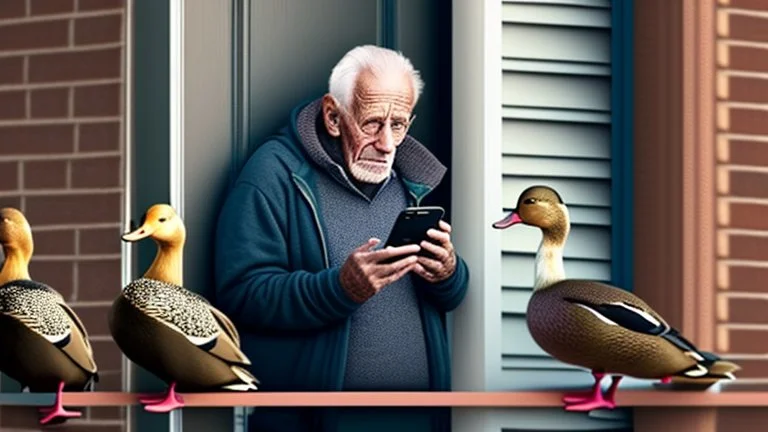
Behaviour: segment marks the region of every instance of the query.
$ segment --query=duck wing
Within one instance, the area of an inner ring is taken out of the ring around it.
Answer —
[[[82,368],[90,373],[97,374],[97,366],[93,356],[93,352],[86,329],[77,315],[65,302],[58,302],[61,309],[66,313],[69,324],[70,343],[60,347],[70,358]]]
[[[95,374],[97,370],[92,351],[85,328],[77,316],[65,302],[62,296],[50,287],[38,282],[26,280],[19,280],[7,284],[0,288],[0,312],[17,319],[26,327],[60,349],[79,366],[90,373]]]
[[[249,360],[240,351],[238,343],[239,339],[232,323],[227,319],[222,320],[217,314],[224,317],[222,313],[215,310],[205,298],[183,287],[152,279],[140,278],[128,285],[123,291],[122,295],[131,303],[145,314],[184,336],[189,342],[228,363],[250,365]],[[235,339],[231,338],[230,333],[236,335]]]
[[[563,299],[587,310],[608,325],[617,325],[632,331],[652,336],[657,336],[663,338],[696,360],[702,362],[713,362],[720,359],[713,354],[701,351],[692,343],[682,336],[678,330],[672,327],[656,312],[640,298],[629,292],[610,285],[591,281],[572,281],[584,286],[580,289],[570,290],[563,295]]]

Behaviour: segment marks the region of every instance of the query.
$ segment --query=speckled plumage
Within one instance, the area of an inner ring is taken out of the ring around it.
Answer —
[[[61,295],[49,286],[38,282],[27,280],[18,280],[7,283],[0,287],[0,313],[9,315],[19,320],[32,330],[44,337],[56,340],[63,338],[70,333],[70,323],[68,314],[59,304],[64,301]]]
[[[179,286],[161,281],[145,278],[140,278],[126,285],[122,294],[131,304],[148,315],[174,327],[183,333],[186,337],[209,339],[220,333],[219,327],[210,310],[210,305],[208,301],[197,294]]]

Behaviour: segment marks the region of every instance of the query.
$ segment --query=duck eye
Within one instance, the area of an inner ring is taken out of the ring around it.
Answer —
[[[161,218],[160,217],[159,222],[161,222],[161,223],[166,221],[166,218]]]
[[[524,204],[534,204],[536,203],[536,199],[534,198],[529,198],[525,200],[524,199]]]

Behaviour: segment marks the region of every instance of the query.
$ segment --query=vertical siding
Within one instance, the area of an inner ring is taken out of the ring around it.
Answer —
[[[503,201],[501,205],[505,212],[514,207],[519,193],[530,184],[549,184],[561,193],[571,212],[572,230],[565,251],[567,276],[609,281],[611,277],[611,152],[610,131],[611,111],[610,42],[611,10],[609,0],[505,0],[502,7],[503,103]],[[591,377],[578,369],[558,362],[544,353],[530,337],[525,324],[525,309],[531,294],[534,258],[540,239],[539,231],[527,226],[504,231],[502,243],[502,374],[506,387],[518,389],[560,388],[564,386],[589,384]]]

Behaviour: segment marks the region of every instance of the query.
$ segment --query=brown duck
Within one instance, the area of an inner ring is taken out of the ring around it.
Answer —
[[[122,240],[133,242],[149,237],[155,241],[158,249],[154,261],[142,277],[128,284],[114,302],[109,317],[109,327],[114,340],[129,359],[169,384],[167,394],[159,397],[144,397],[139,400],[149,412],[167,412],[183,406],[183,400],[175,391],[209,391],[222,390],[245,391],[257,390],[258,381],[247,369],[251,363],[241,351],[239,335],[229,318],[215,308],[203,297],[184,288],[182,275],[185,228],[181,219],[169,205],[159,204],[151,207],[143,217],[139,228],[122,236]]]
[[[0,212],[0,237],[5,257],[0,275],[0,347],[4,348],[0,359],[0,370],[33,392],[56,392],[56,398],[53,407],[39,409],[43,415],[40,424],[59,423],[67,419],[81,416],[81,412],[65,410],[62,401],[62,392],[91,390],[99,378],[87,332],[79,318],[55,289],[43,283],[31,280],[28,268],[34,248],[31,227],[22,212],[13,208],[3,208]]]
[[[560,361],[590,369],[595,379],[594,387],[587,393],[566,395],[564,402],[568,411],[579,411],[615,407],[614,394],[623,375],[643,379],[660,379],[664,382],[713,384],[718,381],[735,379],[733,373],[741,368],[708,352],[700,351],[641,299],[629,292],[607,284],[589,280],[566,279],[563,260],[563,251],[570,229],[569,212],[559,194],[552,188],[545,186],[533,186],[522,192],[515,209],[503,219],[493,224],[493,228],[502,229],[521,223],[540,228],[543,236],[535,259],[535,282],[533,294],[527,307],[527,325],[534,340],[544,351]],[[600,384],[606,374],[614,375],[606,397],[602,394]]]

